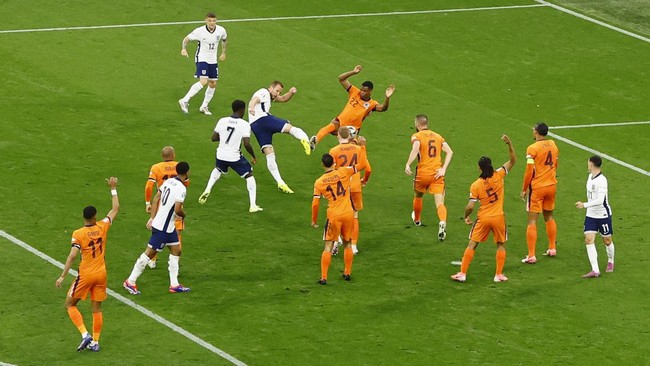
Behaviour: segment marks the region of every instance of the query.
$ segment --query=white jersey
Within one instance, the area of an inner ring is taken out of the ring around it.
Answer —
[[[594,177],[590,172],[586,185],[588,201],[584,205],[587,210],[586,212],[586,216],[592,218],[605,218],[610,217],[612,213],[608,197],[608,182],[606,177],[601,173],[600,173]]]
[[[217,53],[220,40],[221,41],[226,41],[227,37],[226,30],[217,24],[215,30],[211,32],[208,29],[206,24],[193,30],[187,37],[190,41],[198,41],[198,44],[195,57],[195,62],[205,62],[209,64],[217,64]]]
[[[256,91],[251,99],[255,98],[255,97],[259,98],[260,102],[254,106],[255,115],[252,117],[249,113],[249,118],[250,124],[254,122],[258,119],[262,117],[266,116],[270,114],[269,112],[271,107],[271,94],[267,88],[263,88]]]
[[[250,138],[251,130],[249,123],[243,119],[234,117],[223,117],[218,121],[215,127],[214,131],[220,135],[219,145],[216,151],[216,158],[223,161],[231,162],[235,162],[239,160],[241,156],[240,148],[243,138]]]
[[[157,230],[172,233],[175,229],[174,220],[175,222],[175,202],[184,202],[186,194],[186,188],[182,182],[176,177],[166,180],[159,189],[160,195],[160,201],[158,209],[152,223],[153,228]]]

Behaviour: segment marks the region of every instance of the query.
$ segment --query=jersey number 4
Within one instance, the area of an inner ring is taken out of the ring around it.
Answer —
[[[341,181],[337,182],[337,188],[335,193],[334,190],[331,185],[328,185],[326,189],[331,195],[334,201],[335,201],[337,196],[344,196],[346,192],[345,188],[344,188],[342,183],[340,182]]]
[[[547,154],[544,165],[553,166],[554,166],[553,160],[553,156],[551,151],[550,150]]]

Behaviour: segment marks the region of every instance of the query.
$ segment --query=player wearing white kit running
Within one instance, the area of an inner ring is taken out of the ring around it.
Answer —
[[[613,232],[612,221],[612,213],[608,196],[608,184],[607,179],[601,172],[602,159],[599,156],[595,155],[589,158],[588,163],[589,176],[586,184],[588,201],[584,203],[580,201],[576,202],[575,206],[579,209],[586,208],[586,214],[584,226],[585,244],[592,271],[582,276],[584,278],[593,278],[601,276],[597,258],[597,253],[595,245],[595,239],[596,233],[600,234],[605,245],[608,258],[606,272],[614,272],[614,259],[615,249],[612,237]]]
[[[277,117],[269,113],[273,101],[285,103],[289,101],[297,91],[295,87],[290,88],[289,92],[281,95],[284,85],[279,81],[275,81],[267,88],[263,88],[254,93],[249,103],[249,120],[251,124],[251,128],[266,158],[269,171],[277,182],[279,190],[286,193],[294,193],[284,181],[281,176],[275,158],[275,154],[272,142],[272,136],[277,133],[286,133],[291,135],[300,141],[306,154],[310,155],[312,149],[307,134],[301,129],[291,125],[289,121]]]
[[[256,183],[251,164],[242,156],[240,148],[242,143],[252,158],[252,163],[255,164],[256,160],[255,154],[250,142],[251,129],[249,123],[242,118],[245,112],[245,102],[240,100],[235,100],[232,104],[233,116],[221,118],[218,122],[214,130],[211,138],[213,142],[219,141],[219,145],[216,152],[216,167],[213,169],[205,190],[199,198],[199,203],[204,204],[207,200],[216,181],[231,168],[245,180],[249,194],[250,205],[249,212],[258,212],[264,210],[256,204]]]
[[[189,179],[189,163],[180,161],[176,166],[177,176],[166,180],[159,189],[152,202],[151,215],[146,225],[152,233],[147,247],[137,260],[129,277],[123,283],[123,287],[132,295],[141,294],[136,285],[137,278],[143,273],[148,262],[156,253],[162,251],[166,246],[170,251],[168,266],[170,282],[169,293],[189,292],[191,288],[185,287],[178,282],[179,260],[181,253],[178,236],[174,222],[175,215],[184,218],[183,204],[186,194],[185,182]]]
[[[206,25],[197,28],[185,37],[182,42],[181,56],[189,57],[186,48],[189,41],[198,41],[197,51],[195,56],[196,70],[195,77],[200,80],[193,84],[185,96],[178,101],[181,109],[184,113],[188,113],[189,103],[190,99],[195,95],[207,84],[208,88],[206,90],[203,102],[199,109],[200,112],[209,115],[213,114],[209,111],[208,105],[214,95],[217,81],[219,76],[218,70],[217,53],[220,42],[221,44],[221,53],[219,60],[226,61],[226,43],[227,35],[226,31],[223,27],[216,25],[217,19],[215,13],[207,13],[205,21]]]

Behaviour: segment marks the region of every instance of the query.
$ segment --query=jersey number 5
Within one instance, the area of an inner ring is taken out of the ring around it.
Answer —
[[[338,183],[337,181],[337,187],[336,192],[335,194],[334,190],[331,185],[328,185],[326,189],[331,195],[334,201],[338,198],[335,197],[345,195],[346,192],[344,186],[343,188],[343,184],[339,181]]]
[[[495,203],[499,198],[496,192],[494,192],[493,188],[488,188],[486,191],[487,194],[490,199],[489,203]]]

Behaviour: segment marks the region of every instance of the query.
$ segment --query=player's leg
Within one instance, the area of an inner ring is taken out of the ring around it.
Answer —
[[[584,232],[586,249],[591,268],[590,272],[582,276],[584,278],[594,278],[600,276],[600,271],[598,263],[598,256],[597,251],[595,245],[595,237],[597,230],[590,230],[593,228],[588,228],[586,223],[585,228],[585,234]]]
[[[505,264],[506,256],[505,242],[497,242],[496,261],[496,273],[494,278],[494,282],[503,282],[509,279],[503,273],[503,269]]]
[[[91,308],[93,319],[93,329],[92,340],[88,346],[89,350],[96,352],[100,350],[99,341],[101,333],[103,326],[103,315],[101,307],[102,301],[91,300]]]
[[[308,135],[301,129],[297,127],[292,125],[287,121],[282,128],[280,132],[288,134],[299,140],[304,149],[305,154],[310,155],[312,150],[312,146],[310,143]]]
[[[494,280],[494,282],[503,282],[509,279],[503,274],[503,269],[505,264],[506,258],[506,251],[505,244],[507,240],[507,231],[505,219],[504,215],[500,216],[491,218],[491,229],[493,233],[494,239],[497,246],[496,257],[496,270]]]
[[[337,131],[340,125],[340,122],[335,118],[327,125],[320,129],[316,135],[311,137],[310,141],[313,146],[315,147],[315,145],[323,139],[326,135],[334,133]]]
[[[286,122],[272,116],[265,116],[251,124],[251,129],[261,147],[262,151],[266,158],[268,170],[276,181],[279,190],[286,193],[293,193],[293,192],[284,181],[281,176],[278,165],[277,165],[275,152],[272,143],[273,134],[281,132]]]
[[[549,246],[544,255],[555,256],[556,254],[557,226],[553,216],[553,212],[555,204],[556,187],[554,184],[553,186],[545,187],[543,188],[544,194],[542,204],[542,211],[545,222],[546,230]]]
[[[170,252],[169,257],[168,266],[170,282],[169,292],[176,293],[189,292],[191,288],[186,287],[179,283],[178,279],[179,271],[179,263],[181,252],[178,241],[167,243],[166,246]],[[176,233],[174,232],[169,234],[168,235],[168,240],[173,241]]]
[[[471,239],[471,237],[478,234],[472,234],[475,230],[476,222],[470,233],[470,239],[462,257],[460,272],[456,273],[457,274],[451,276],[452,280],[460,282],[466,282],[466,275],[469,267],[474,257],[475,251],[478,245],[478,242]]]
[[[341,234],[344,250],[344,270],[343,277],[346,281],[350,281],[350,279],[354,257],[354,253],[351,246],[351,240],[354,222],[354,216],[350,215],[342,218],[341,223]]]
[[[603,242],[605,246],[608,259],[607,266],[605,272],[609,273],[614,271],[614,262],[615,248],[612,235],[613,235],[613,230],[611,217],[607,217],[609,218],[599,220],[599,232],[601,235]]]
[[[522,259],[522,263],[531,264],[536,263],[537,222],[540,213],[542,213],[542,201],[538,196],[538,190],[530,190],[528,195],[527,206],[527,211],[528,221],[526,233],[526,238],[528,253],[524,259]]]
[[[228,167],[227,162],[221,161],[217,158],[215,161],[215,168],[213,168],[208,181],[206,187],[201,195],[198,200],[199,204],[204,204],[207,200],[210,194],[213,187],[223,174],[227,173]]]
[[[207,87],[205,92],[204,99],[199,109],[200,112],[206,115],[212,115],[208,107],[208,105],[212,99],[214,95],[217,82],[218,78],[218,68],[217,64],[208,65],[208,78]]]
[[[285,193],[295,193],[288,186],[284,181],[281,176],[276,160],[276,156],[272,145],[267,145],[263,147],[262,152],[265,154],[267,162],[267,167],[269,171],[275,180],[277,184],[279,190]]]
[[[181,109],[184,113],[189,113],[189,103],[190,99],[198,93],[208,82],[207,69],[208,64],[204,62],[196,62],[196,70],[195,77],[198,78],[198,81],[192,85],[184,97],[179,100],[179,104]]]
[[[259,207],[256,203],[256,181],[253,175],[252,166],[251,168],[249,164],[250,170],[241,177],[245,179],[247,188],[249,195],[249,212],[251,213],[263,211],[263,208]]]
[[[84,290],[87,294],[88,289],[82,289],[86,286],[82,283],[81,284],[78,276],[74,283],[73,283],[65,301],[65,307],[71,320],[81,334],[82,340],[77,349],[79,351],[85,349],[92,340],[92,336],[88,332],[83,320],[83,316],[82,315],[77,307],[77,303],[82,299],[80,298],[70,296],[78,291]]]
[[[323,285],[327,284],[327,280],[329,267],[331,263],[332,254],[331,254],[334,242],[340,234],[341,227],[339,220],[332,220],[328,218],[324,226],[324,232],[323,236],[324,242],[324,246],[323,251],[321,255],[321,274],[320,278],[318,282]]]
[[[163,240],[164,234],[156,229],[153,229],[148,245],[144,252],[139,256],[135,263],[131,273],[127,279],[123,282],[123,286],[131,295],[137,295],[141,293],[137,288],[136,282],[139,277],[144,271],[149,260],[154,257],[157,252],[161,251],[165,244]]]
[[[414,180],[414,191],[413,206],[412,217],[413,223],[417,226],[421,226],[421,214],[423,206],[422,200],[424,193],[426,189],[427,182],[423,182],[424,178],[416,176]]]
[[[434,201],[437,209],[437,213],[439,220],[439,226],[438,237],[439,241],[445,240],[446,236],[447,209],[444,203],[445,194],[444,183],[439,182],[439,181],[433,183],[430,189],[434,196]]]
[[[357,255],[358,251],[357,247],[359,236],[360,231],[359,216],[359,211],[363,210],[363,206],[362,191],[352,192],[351,193],[352,206],[354,210],[354,215],[352,232],[351,237],[351,246],[353,254]]]

